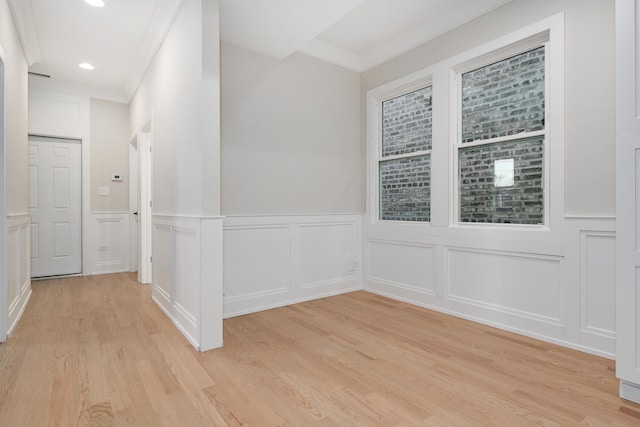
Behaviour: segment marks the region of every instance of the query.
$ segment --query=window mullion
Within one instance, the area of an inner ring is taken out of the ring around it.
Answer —
[[[393,155],[381,157],[379,157],[378,162],[382,162],[386,161],[395,160],[414,157],[422,156],[426,155],[430,155],[432,150],[430,149],[428,150],[423,150],[400,154],[398,155]]]
[[[510,141],[532,138],[546,135],[546,129],[534,131],[525,132],[499,137],[487,139],[483,139],[464,143],[458,141],[457,148],[473,147],[477,146]]]

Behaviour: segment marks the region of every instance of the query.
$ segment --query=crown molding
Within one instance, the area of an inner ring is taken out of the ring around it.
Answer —
[[[42,57],[38,35],[32,13],[30,0],[8,0],[9,7],[13,18],[26,61],[28,66],[41,61]]]
[[[149,68],[175,21],[185,1],[186,0],[175,0],[169,1],[159,2],[147,29],[144,39],[139,50],[139,54],[132,65],[122,90],[125,96],[128,100],[132,99],[143,80]]]

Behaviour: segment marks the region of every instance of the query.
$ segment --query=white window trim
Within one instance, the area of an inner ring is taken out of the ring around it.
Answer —
[[[451,120],[449,128],[450,166],[450,177],[449,226],[460,229],[520,231],[560,231],[564,215],[564,43],[564,14],[560,13],[478,47],[448,60],[450,81],[450,111],[457,120]],[[473,223],[459,222],[458,203],[458,165],[457,150],[459,126],[458,88],[455,77],[462,73],[545,44],[545,167],[544,174],[545,202],[544,225]]]
[[[380,185],[379,166],[381,162],[427,155],[431,156],[433,149],[418,151],[383,157],[382,152],[382,104],[386,101],[424,88],[433,86],[431,75],[423,70],[418,75],[414,74],[398,81],[369,92],[367,98],[367,116],[368,134],[374,145],[368,143],[373,159],[368,164],[372,165],[368,184],[373,187],[370,192],[371,196],[368,211],[372,215],[371,222],[419,225],[428,225],[430,221],[405,221],[380,219]]]
[[[543,240],[561,241],[564,212],[564,13],[559,13],[420,70],[367,91],[366,120],[366,213],[364,225],[385,233],[400,229],[408,239],[414,232],[423,233],[428,229],[437,234],[485,239],[508,238],[518,242],[521,238],[531,239],[534,234]],[[456,146],[458,137],[457,106],[457,91],[454,76],[466,67],[470,70],[486,64],[491,54],[504,55],[505,49],[526,51],[534,40],[542,41],[549,40],[548,48],[545,52],[545,83],[548,97],[545,102],[545,129],[546,135],[545,158],[545,225],[531,225],[478,223],[459,223],[457,217],[457,151]],[[433,86],[433,135],[431,157],[431,222],[395,221],[378,221],[378,190],[377,153],[380,134],[379,123],[379,101],[409,88],[424,85],[424,81],[430,81]]]
[[[549,143],[548,134],[549,120],[548,115],[549,83],[549,62],[546,56],[550,48],[549,37],[549,30],[530,37],[475,58],[452,68],[451,79],[452,96],[450,101],[456,112],[455,125],[455,131],[452,136],[453,146],[453,190],[452,223],[457,226],[496,227],[514,228],[518,227],[548,230],[548,225],[550,213],[550,196],[547,188],[550,181],[549,168]],[[543,195],[543,224],[498,223],[466,222],[460,220],[459,162],[459,153],[460,149],[507,142],[512,142],[536,137],[543,136],[544,158],[544,165],[542,181]],[[545,129],[538,131],[523,132],[506,136],[477,140],[465,143],[461,141],[462,115],[462,78],[463,74],[543,46],[545,47]]]

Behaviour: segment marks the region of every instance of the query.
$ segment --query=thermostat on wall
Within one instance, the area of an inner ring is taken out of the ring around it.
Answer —
[[[113,173],[112,176],[112,181],[123,181],[123,177],[122,174],[118,173]]]

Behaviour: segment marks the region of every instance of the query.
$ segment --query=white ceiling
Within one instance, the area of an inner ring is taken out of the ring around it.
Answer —
[[[506,3],[511,0],[220,0],[221,39],[225,42],[259,53],[281,59],[299,51],[359,72],[364,71]],[[126,102],[131,98],[184,0],[105,0],[105,8],[93,8],[81,0],[8,0],[32,72],[50,75],[46,83],[88,92],[97,96]],[[89,62],[96,66],[94,71],[84,71],[77,66],[81,62]],[[44,78],[31,76],[32,84],[44,83]]]

